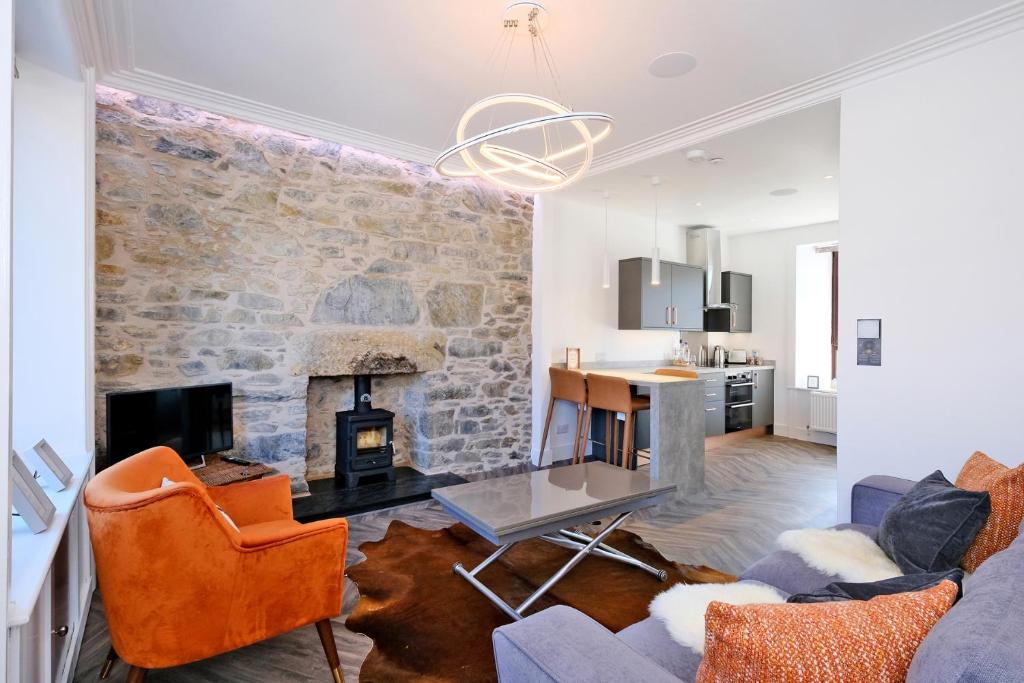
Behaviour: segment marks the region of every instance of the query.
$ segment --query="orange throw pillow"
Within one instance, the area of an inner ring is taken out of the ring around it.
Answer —
[[[961,565],[966,571],[973,572],[990,556],[1007,548],[1017,536],[1024,516],[1024,464],[1011,469],[979,451],[974,453],[965,464],[957,477],[955,484],[958,488],[974,491],[988,491],[991,501],[991,514],[962,560]]]
[[[712,602],[706,612],[705,654],[697,675],[696,683],[734,683],[771,681],[775,683],[903,683],[915,652],[932,627],[952,606],[958,589],[952,581],[943,581],[928,590],[875,597],[871,600],[800,604],[756,604],[740,605]]]

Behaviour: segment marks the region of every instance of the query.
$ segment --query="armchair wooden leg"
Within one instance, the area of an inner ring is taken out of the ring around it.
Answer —
[[[317,631],[326,657],[333,676],[334,683],[344,683],[343,675],[341,670],[339,657],[330,620],[325,619],[320,621],[316,622]]]
[[[129,671],[126,680],[127,683],[143,683],[147,673],[147,669],[146,669],[132,665]]]
[[[103,663],[100,669],[99,678],[103,680],[107,679],[114,663],[118,657],[114,648],[110,647]]]

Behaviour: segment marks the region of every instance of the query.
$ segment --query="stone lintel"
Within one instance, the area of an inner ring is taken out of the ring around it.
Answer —
[[[430,331],[414,332],[400,330],[356,330],[316,331],[298,342],[298,362],[292,371],[295,376],[327,377],[366,374],[381,375],[418,373],[441,369],[445,359],[447,339],[443,333]]]

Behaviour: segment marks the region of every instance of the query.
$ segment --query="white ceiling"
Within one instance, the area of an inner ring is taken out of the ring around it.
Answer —
[[[839,100],[829,102],[766,121],[702,143],[698,146],[711,155],[724,157],[725,161],[717,165],[689,162],[683,149],[590,177],[563,191],[564,198],[597,205],[603,202],[601,191],[610,192],[609,205],[620,211],[653,216],[655,194],[649,176],[659,176],[659,225],[711,225],[731,234],[791,227],[838,220]],[[798,189],[796,194],[778,197],[769,195],[771,191],[784,188]]]
[[[99,73],[99,80],[177,96],[182,101],[215,105],[226,114],[251,114],[273,124],[283,110],[312,131],[337,125],[340,136],[423,161],[450,142],[451,127],[468,102],[498,89],[497,76],[483,67],[498,37],[504,0],[362,0],[94,0],[99,49],[107,53],[109,74]],[[1001,5],[1003,0],[714,0],[617,0],[546,0],[551,16],[546,33],[556,59],[568,105],[580,110],[604,111],[616,116],[616,130],[598,153],[631,148],[646,149],[642,142],[696,120],[839,69]],[[696,69],[679,79],[656,79],[647,73],[648,62],[658,55],[675,49],[691,52],[700,60]],[[502,90],[536,90],[529,50],[515,51]]]

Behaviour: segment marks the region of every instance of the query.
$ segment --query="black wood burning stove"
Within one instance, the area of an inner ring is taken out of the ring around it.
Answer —
[[[371,402],[371,375],[356,375],[354,379],[354,410],[336,412],[337,439],[335,477],[344,480],[346,489],[359,486],[360,479],[372,475],[385,475],[389,481],[394,481],[395,475],[393,464],[394,449],[393,444],[393,425],[394,413],[387,410],[373,408]]]

